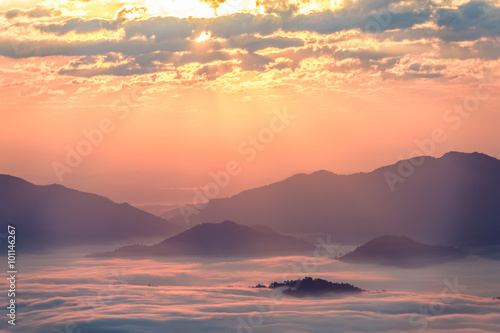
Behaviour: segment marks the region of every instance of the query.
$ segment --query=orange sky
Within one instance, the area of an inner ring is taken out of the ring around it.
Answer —
[[[237,0],[200,2],[196,0],[145,1],[8,1],[0,2],[0,153],[0,172],[17,176],[39,184],[56,183],[109,196],[113,199],[137,204],[185,202],[191,194],[190,188],[204,186],[209,179],[209,173],[224,170],[229,161],[236,160],[243,169],[220,194],[226,195],[281,179],[296,173],[326,169],[340,173],[367,171],[409,156],[417,147],[415,140],[429,140],[435,127],[445,130],[446,138],[429,153],[437,157],[450,150],[479,151],[500,158],[500,120],[498,90],[500,45],[499,2],[438,1],[426,3],[420,1],[392,2],[375,0],[305,1]],[[85,152],[71,167],[67,162],[68,149]],[[275,120],[276,113],[291,115],[289,120]],[[463,113],[452,108],[461,104]]]

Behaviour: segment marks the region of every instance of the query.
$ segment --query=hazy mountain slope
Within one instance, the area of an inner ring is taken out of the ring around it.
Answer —
[[[463,246],[500,244],[500,161],[487,155],[475,153],[470,154],[451,152],[440,158],[422,157],[412,174],[404,178],[404,182],[396,184],[394,193],[386,180],[387,173],[398,174],[398,169],[415,161],[404,161],[366,173],[339,175],[326,171],[320,171],[310,174],[299,174],[277,183],[243,192],[230,198],[212,200],[200,213],[189,217],[192,224],[207,221],[236,220],[245,225],[264,224],[279,232],[299,233],[306,232],[330,233],[335,241],[360,243],[384,234],[405,234],[427,242]]]
[[[387,235],[373,239],[357,248],[353,251],[339,258],[339,260],[352,263],[371,264],[377,264],[402,267],[420,267],[428,265],[442,263],[465,258],[467,254],[460,250],[452,247],[436,246],[431,246],[420,243],[408,237],[402,236],[393,236]]]
[[[60,246],[104,243],[109,241],[124,240],[134,237],[159,236],[167,236],[179,231],[178,227],[167,221],[126,204],[118,204],[106,198],[93,194],[81,192],[58,185],[38,186],[12,176],[0,175],[0,219],[2,225],[13,224],[17,226],[18,250],[35,250],[55,248]]]
[[[271,233],[267,231],[262,232],[230,221],[219,223],[204,223],[165,240],[153,246],[133,245],[120,248],[117,251],[90,255],[94,257],[169,256],[199,256],[222,257],[257,257],[299,254],[311,254],[314,250],[314,246],[308,242],[288,236]]]

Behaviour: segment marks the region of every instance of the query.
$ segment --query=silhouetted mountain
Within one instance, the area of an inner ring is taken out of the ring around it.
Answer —
[[[315,279],[306,276],[304,279],[292,280],[287,280],[282,283],[274,282],[269,285],[269,288],[274,289],[274,288],[287,287],[283,291],[284,294],[297,297],[316,296],[324,296],[333,293],[337,294],[352,293],[359,293],[364,291],[364,290],[347,283],[333,283],[319,278]]]
[[[421,267],[433,264],[437,264],[465,258],[468,254],[463,251],[453,247],[435,246],[426,245],[415,241],[409,237],[401,236],[392,236],[389,235],[376,238],[359,247],[353,251],[339,258],[339,260],[352,263],[369,264],[376,264],[401,267]]]
[[[188,217],[192,223],[197,224],[209,220],[235,220],[245,225],[264,224],[277,231],[295,234],[304,233],[330,233],[334,241],[345,243],[359,243],[384,234],[404,234],[429,243],[461,246],[500,245],[500,161],[484,154],[451,152],[440,158],[426,157],[401,161],[393,165],[381,168],[369,173],[361,173],[349,175],[339,175],[326,171],[320,171],[309,174],[298,174],[282,181],[266,186],[245,191],[230,198],[210,200],[209,205],[197,214],[192,214]],[[391,190],[387,177],[391,180],[395,192]],[[394,183],[395,176],[400,178]]]
[[[249,227],[240,225],[230,221],[225,221],[221,223],[207,223],[201,224],[152,246],[136,245],[126,246],[111,252],[93,254],[89,257],[124,257],[139,256],[143,257],[156,256],[199,256],[222,257],[263,257],[280,255],[303,254],[311,254],[314,249],[313,245],[305,241],[288,236],[273,233],[257,231]]]
[[[179,232],[180,228],[163,219],[140,210],[125,203],[117,204],[106,198],[93,194],[81,192],[58,185],[37,186],[18,178],[6,175],[0,175],[0,220],[4,226],[1,230],[6,230],[6,224],[12,224],[17,226],[18,250],[31,251],[45,250],[64,246],[106,243],[112,241],[122,241],[137,237],[166,236]]]

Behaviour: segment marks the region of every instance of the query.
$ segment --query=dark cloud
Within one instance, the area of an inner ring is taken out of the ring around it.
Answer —
[[[380,28],[374,31],[377,32],[395,29],[405,29],[413,27],[415,25],[423,23],[429,20],[432,14],[432,12],[429,8],[421,11],[410,11],[398,13],[390,12],[387,11],[379,12],[371,16],[365,21],[364,28],[365,31],[371,32],[370,27],[378,26]]]
[[[261,71],[265,69],[266,65],[267,65],[273,62],[273,59],[272,59],[268,57],[252,53],[239,53],[238,57],[237,58],[242,61],[241,62],[240,67],[244,70],[257,70]]]
[[[446,29],[438,34],[443,40],[450,41],[464,41],[477,40],[483,37],[500,37],[500,8],[485,2],[471,1],[455,9],[451,9],[441,8],[437,10],[437,24]]]
[[[459,59],[463,60],[475,58],[483,60],[495,60],[500,58],[500,45],[494,41],[490,40],[479,40],[468,46],[461,46],[456,43],[450,42],[443,42],[439,44],[439,56],[443,58],[452,59]]]
[[[225,74],[229,73],[233,70],[234,66],[234,64],[230,63],[219,63],[221,64],[207,65],[203,66],[203,67],[198,70],[197,70],[196,74],[199,75],[205,76],[208,80],[213,80]]]
[[[414,73],[408,72],[401,75],[398,75],[394,73],[388,72],[384,72],[381,74],[383,79],[402,80],[411,80],[423,78],[432,79],[438,78],[443,76],[443,74],[439,73]]]
[[[40,24],[35,27],[43,32],[56,34],[57,35],[64,35],[70,32],[74,32],[78,34],[83,34],[95,32],[102,30],[110,30],[114,31],[118,29],[122,21],[123,20],[114,20],[110,21],[101,19],[86,20],[78,18],[74,18],[68,20],[61,24],[57,23],[51,24]]]
[[[121,64],[103,68],[97,67],[86,69],[63,69],[58,72],[62,75],[67,75],[79,77],[92,77],[101,75],[122,76],[127,76],[134,75],[151,73],[150,69],[143,67],[139,66],[136,62],[133,61],[129,63]],[[157,68],[152,68],[156,72],[162,69]]]
[[[54,16],[58,16],[62,13],[61,12],[57,10],[53,10],[46,8],[40,7],[36,7],[28,10],[14,9],[12,9],[5,12],[4,11],[4,16],[8,19],[10,19],[21,16],[24,16],[32,18],[50,17]]]
[[[4,13],[4,15],[7,19],[11,19],[15,17],[19,16],[23,13],[22,10],[18,9],[12,9]]]
[[[360,29],[366,32],[373,33],[379,33],[386,30],[395,29],[403,29],[410,28],[415,25],[426,22],[431,16],[431,10],[413,11],[398,13],[383,11],[373,13],[361,14],[357,11],[347,10],[327,11],[316,13],[297,15],[287,20],[283,20],[282,25],[282,30],[291,32],[308,31],[316,32],[322,34],[331,34],[336,32],[354,29]]]
[[[388,9],[390,5],[401,2],[400,0],[344,0],[344,8],[347,10],[361,11],[365,14],[368,13],[372,13]],[[429,2],[425,0],[421,2]]]
[[[304,41],[302,39],[277,36],[275,37],[262,38],[250,35],[243,35],[241,36],[234,36],[229,38],[226,43],[226,46],[230,48],[237,48],[244,49],[250,52],[260,50],[271,47],[281,49],[292,47],[299,47],[304,45]]]
[[[360,20],[353,20],[353,17],[350,18],[343,16],[337,12],[325,11],[326,12],[312,13],[307,15],[303,14],[295,16],[292,18],[283,21],[282,29],[285,31],[294,32],[307,31],[316,32],[322,34],[328,34],[360,27]]]
[[[485,40],[480,40],[475,43],[474,47],[477,52],[479,58],[483,59],[484,60],[492,60],[500,58],[500,44]]]
[[[154,17],[146,20],[136,21],[129,21],[124,25],[125,33],[125,39],[129,39],[138,36],[153,37],[154,35],[156,41],[187,38],[191,36],[193,30],[196,26],[196,19],[184,19],[172,17]]]
[[[252,34],[269,35],[275,32],[281,28],[282,19],[272,15],[254,15],[246,13],[235,13],[237,14],[228,15],[200,21],[200,28],[203,27],[207,30],[211,31],[213,36],[218,37],[227,38],[238,35],[247,34]]]
[[[97,63],[98,59],[98,57],[96,56],[85,56],[71,62],[70,63],[69,65],[74,68],[78,68],[85,65],[89,65]]]
[[[180,39],[158,42],[132,39],[130,40],[96,40],[78,41],[70,43],[61,40],[39,41],[16,43],[16,48],[12,47],[12,41],[8,40],[0,40],[0,54],[4,56],[15,58],[40,57],[55,56],[59,55],[70,56],[101,55],[111,52],[120,53],[127,55],[135,55],[158,52],[158,51],[181,52],[190,50],[192,46],[193,42],[185,39]]]
[[[412,72],[417,72],[415,73],[422,72],[426,72],[428,73],[432,71],[440,71],[445,69],[447,67],[444,65],[439,65],[425,64],[417,63],[413,63],[407,68]]]
[[[257,0],[256,3],[257,6],[263,6],[264,10],[266,14],[277,14],[284,17],[289,17],[293,15],[297,12],[299,8],[296,4],[292,4],[286,0]]]

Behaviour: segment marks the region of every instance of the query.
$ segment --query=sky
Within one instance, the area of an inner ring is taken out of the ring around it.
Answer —
[[[359,0],[300,0],[296,1],[246,0],[171,0],[165,1],[143,0],[44,0],[4,0],[0,2],[0,147],[0,173],[10,174],[38,184],[57,183],[139,205],[167,205],[189,202],[194,189],[203,189],[206,183],[236,162],[238,170],[219,194],[225,196],[304,172],[324,169],[343,174],[366,172],[414,155],[440,156],[448,151],[481,152],[500,158],[499,107],[500,5],[498,1],[415,0],[401,1]]]

